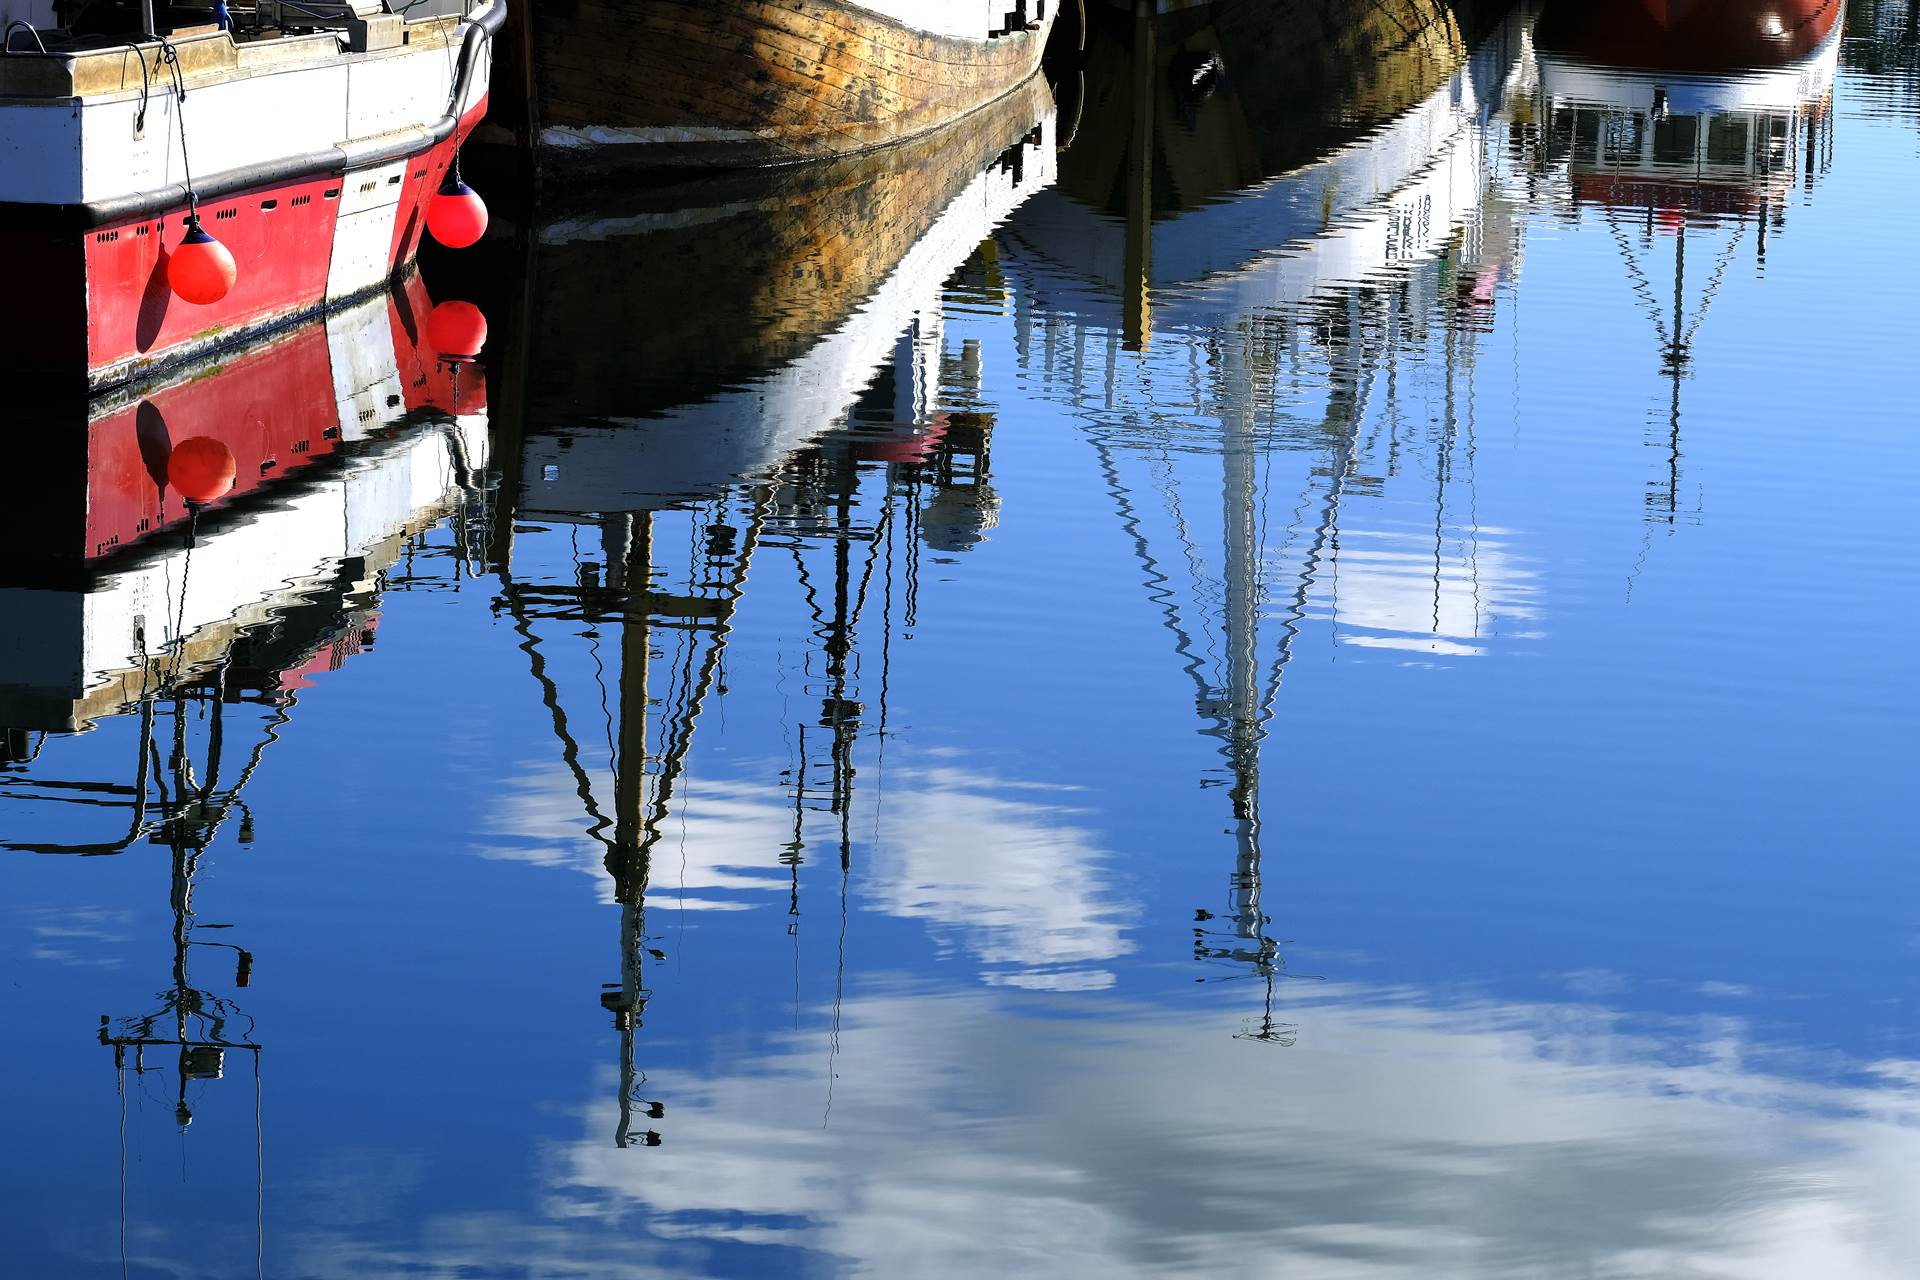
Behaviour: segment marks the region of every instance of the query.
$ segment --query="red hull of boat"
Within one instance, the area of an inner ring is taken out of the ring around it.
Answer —
[[[197,369],[181,380],[89,422],[85,557],[91,561],[186,521],[186,504],[164,484],[167,450],[188,437],[209,436],[221,441],[234,455],[238,476],[221,506],[292,476],[337,452],[341,444],[340,406],[326,324],[314,321],[211,370]],[[432,303],[418,274],[412,274],[396,286],[388,301],[388,321],[406,410],[472,414],[485,408],[485,383],[479,369],[456,367],[427,348],[424,334]]]
[[[1807,56],[1822,44],[1841,17],[1843,0],[1587,0],[1551,6],[1536,29],[1536,42],[1544,50],[1606,65],[1702,73],[1779,65]]]
[[[175,297],[167,283],[168,253],[184,236],[185,203],[159,213],[84,230],[41,229],[16,232],[15,275],[21,297],[41,300],[39,306],[0,308],[0,350],[8,367],[59,376],[83,369],[95,390],[145,375],[170,363],[248,337],[344,299],[327,297],[343,188],[359,176],[324,173],[280,182],[200,203],[201,223],[234,255],[237,281],[222,301],[199,307]],[[396,271],[416,254],[424,230],[426,209],[459,145],[487,111],[484,97],[463,117],[450,137],[408,159],[401,177],[388,250],[387,269]]]

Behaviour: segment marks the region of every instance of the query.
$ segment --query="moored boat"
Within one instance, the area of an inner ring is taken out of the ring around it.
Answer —
[[[0,67],[0,221],[12,245],[10,285],[29,304],[0,308],[0,369],[84,380],[95,391],[130,381],[381,288],[413,255],[459,145],[488,108],[490,38],[504,19],[506,0],[426,0],[389,14],[377,0],[320,0],[283,11],[271,0],[233,12],[222,30],[212,8],[169,7],[143,17],[104,6],[82,9],[57,27],[52,0],[0,0],[8,25]],[[201,294],[181,283],[180,264],[219,249],[228,255],[225,283]]]
[[[563,6],[517,6],[508,21],[501,118],[534,153],[540,170],[577,174],[620,169],[765,167],[821,159],[870,149],[917,136],[996,101],[1036,75],[1060,0],[733,0],[725,5],[699,0],[575,0]]]

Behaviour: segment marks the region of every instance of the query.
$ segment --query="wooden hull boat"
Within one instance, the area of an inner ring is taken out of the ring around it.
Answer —
[[[506,0],[422,0],[408,12],[341,19],[334,29],[281,28],[260,5],[232,30],[206,24],[211,11],[165,8],[152,33],[85,9],[61,28],[49,0],[0,0],[0,16],[17,14],[0,57],[0,222],[12,247],[9,287],[25,303],[0,307],[0,370],[102,391],[264,336],[301,318],[380,290],[415,255],[433,198],[460,144],[488,109],[491,36],[504,19]],[[234,272],[220,297],[190,298],[171,285],[171,272],[193,217],[229,253]]]
[[[913,138],[994,102],[1037,74],[1058,0],[671,0],[562,0],[542,6],[514,6],[501,55],[515,70],[502,76],[499,120],[514,129],[542,172],[588,173],[620,169],[765,167],[824,159]]]

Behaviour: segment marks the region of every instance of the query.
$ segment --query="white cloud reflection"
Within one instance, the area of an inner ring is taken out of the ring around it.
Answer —
[[[1540,570],[1513,551],[1511,530],[1487,528],[1448,531],[1444,538],[1408,530],[1352,529],[1342,531],[1326,584],[1313,597],[1312,615],[1332,619],[1340,644],[1354,647],[1399,650],[1439,657],[1483,656],[1488,641],[1517,624],[1539,620]]]
[[[839,1029],[796,1032],[762,1050],[738,1043],[709,1070],[652,1070],[644,1089],[667,1104],[659,1148],[615,1150],[610,1078],[581,1082],[590,1100],[560,1122],[578,1136],[486,1154],[474,1168],[424,1167],[401,1147],[329,1162],[296,1189],[301,1209],[272,1215],[269,1272],[325,1280],[404,1274],[443,1280],[509,1276],[641,1278],[734,1275],[1173,1277],[1229,1275],[1307,1280],[1542,1276],[1892,1279],[1920,1272],[1920,1062],[1823,1063],[1761,1046],[1737,1018],[1658,1021],[1579,1004],[1486,1004],[1449,1008],[1318,985],[1290,989],[1286,1014],[1303,1028],[1291,1050],[1233,1039],[1246,990],[1202,989],[1184,1010],[1096,997],[894,988],[849,999]],[[135,1245],[140,1258],[183,1257],[187,1245],[159,1230]],[[352,1196],[321,1192],[350,1172]]]
[[[943,947],[975,958],[989,983],[1034,989],[1087,990],[1111,986],[1114,975],[1100,965],[1132,950],[1123,927],[1133,908],[1114,899],[1104,853],[1057,788],[1014,782],[944,763],[920,767],[894,766],[886,773],[884,793],[869,787],[854,826],[864,864],[854,887],[866,909],[923,923]],[[750,908],[746,894],[786,894],[790,872],[779,860],[793,837],[793,811],[779,788],[757,782],[686,780],[663,828],[649,900],[656,907],[706,910]],[[566,774],[529,768],[503,796],[490,827],[500,841],[485,854],[575,870],[592,877],[602,901],[611,901],[612,885],[603,865],[604,848],[587,836],[580,799]],[[814,830],[806,856],[811,863],[838,860],[827,832]]]
[[[1920,1099],[1913,1063],[1870,1064],[1849,1084],[1812,1084],[1781,1069],[1723,1018],[1655,1037],[1613,1015],[1570,1006],[1493,1006],[1454,1010],[1361,1003],[1336,990],[1290,1010],[1308,1031],[1291,1051],[1234,1040],[1232,1020],[1102,1004],[1100,1018],[1042,1022],[1017,997],[890,995],[852,1002],[842,1019],[830,1117],[825,1114],[827,1037],[798,1035],[777,1053],[707,1076],[655,1073],[649,1090],[670,1100],[665,1145],[638,1159],[607,1144],[608,1116],[594,1110],[582,1140],[555,1153],[552,1207],[569,1215],[728,1245],[780,1244],[832,1259],[832,1273],[885,1276],[1547,1276],[1895,1277],[1920,1271]]]
[[[1087,990],[1111,986],[1114,976],[1098,965],[1132,950],[1123,933],[1123,918],[1132,912],[1112,902],[1105,856],[1051,788],[1019,787],[954,766],[912,770],[891,780],[877,842],[862,881],[864,902],[887,915],[926,921],[938,939],[962,947],[988,968],[988,982],[1034,989]]]

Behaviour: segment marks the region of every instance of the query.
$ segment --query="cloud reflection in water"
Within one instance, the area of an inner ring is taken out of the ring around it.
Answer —
[[[1920,1227],[1909,1210],[1920,1190],[1920,1101],[1914,1064],[1869,1064],[1846,1086],[1799,1079],[1726,1020],[1649,1029],[1600,1008],[1485,1004],[1445,1009],[1321,988],[1288,1009],[1311,1033],[1288,1052],[1232,1040],[1227,1018],[1100,1004],[1100,1022],[1023,1017],[1023,999],[900,991],[852,1000],[843,1015],[831,1117],[822,1125],[826,1034],[797,1035],[780,1052],[709,1078],[658,1073],[654,1085],[679,1099],[673,1144],[638,1164],[605,1145],[603,1117],[589,1116],[582,1141],[557,1153],[554,1196],[572,1212],[648,1221],[663,1235],[815,1251],[849,1274],[934,1276],[983,1274],[1387,1276],[1900,1276],[1920,1264]]]

